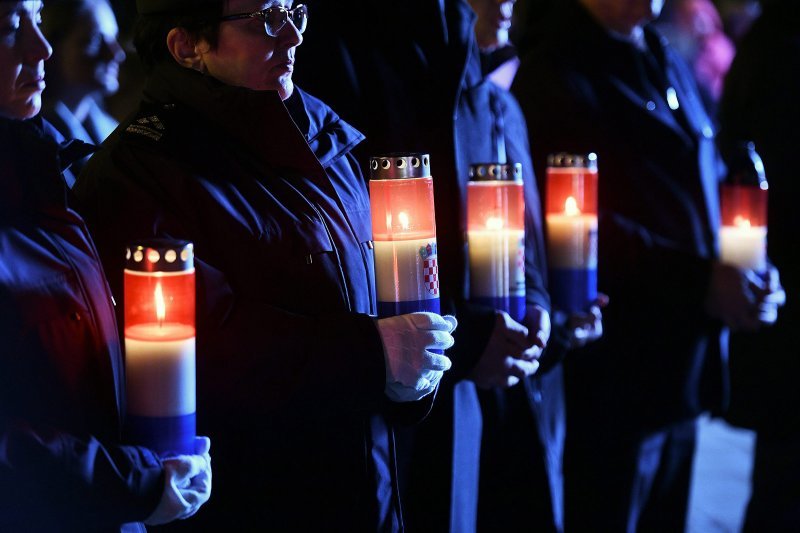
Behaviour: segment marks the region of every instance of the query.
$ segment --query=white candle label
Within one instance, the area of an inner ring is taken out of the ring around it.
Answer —
[[[432,239],[416,239],[401,241],[375,241],[376,280],[379,315],[384,316],[416,311],[428,311],[439,312],[439,289],[437,247],[436,241]]]

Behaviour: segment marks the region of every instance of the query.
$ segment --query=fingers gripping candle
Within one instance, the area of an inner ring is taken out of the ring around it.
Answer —
[[[490,163],[471,165],[467,192],[468,247],[470,267],[470,300],[507,312],[517,321],[522,321],[525,314],[525,291],[524,206],[521,164],[505,164]]]
[[[549,275],[549,286],[553,307],[568,312],[586,309],[597,297],[597,239],[598,235],[597,200],[597,158],[593,153],[586,156],[560,153],[548,156],[547,178],[546,223]]]
[[[195,383],[195,277],[193,263],[193,245],[187,242],[159,240],[153,240],[129,246],[124,274],[125,333],[127,407],[126,430],[129,441],[152,449],[164,455],[194,453],[196,400]]]
[[[370,161],[371,177],[369,185],[370,189],[372,221],[375,252],[378,311],[379,316],[384,317],[419,311],[440,312],[437,252],[432,178],[430,174],[430,163],[428,154],[399,154],[373,157]]]

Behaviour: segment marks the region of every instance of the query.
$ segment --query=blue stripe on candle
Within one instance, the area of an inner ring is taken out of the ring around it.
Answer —
[[[553,308],[567,312],[582,311],[587,310],[589,306],[597,297],[597,269],[549,269],[549,291]]]
[[[522,322],[526,311],[525,296],[506,296],[504,297],[476,297],[470,298],[473,302],[507,312],[512,318],[518,322]]]
[[[149,417],[128,415],[126,419],[126,441],[132,444],[140,445],[158,452],[162,457],[181,454],[194,454],[194,440],[196,433],[196,413],[186,415],[169,417]]]
[[[377,306],[378,312],[378,316],[382,318],[394,316],[407,313],[425,311],[440,314],[440,302],[439,298],[396,302],[383,302],[379,301]]]

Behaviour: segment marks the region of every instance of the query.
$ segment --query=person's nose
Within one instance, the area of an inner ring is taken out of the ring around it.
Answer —
[[[103,40],[103,51],[102,51],[104,59],[118,63],[122,63],[126,58],[126,53],[115,37]]]
[[[302,35],[290,17],[279,33],[278,38],[282,46],[289,48],[298,46],[302,43],[303,39]]]
[[[28,33],[28,37],[25,42],[24,59],[28,65],[34,65],[41,61],[47,60],[52,54],[52,48],[36,24],[31,21],[30,24],[31,31]]]

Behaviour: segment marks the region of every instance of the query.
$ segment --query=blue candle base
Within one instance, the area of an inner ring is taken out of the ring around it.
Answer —
[[[483,305],[507,312],[514,320],[521,323],[524,318],[526,311],[526,304],[524,296],[503,296],[499,297],[472,297],[471,301],[478,304]]]
[[[586,311],[597,298],[597,269],[549,269],[549,291],[551,299],[552,308],[569,313],[579,311]]]
[[[440,300],[437,298],[430,299],[395,302],[383,302],[379,301],[377,305],[378,317],[383,318],[415,312],[431,312],[440,314]]]
[[[185,454],[195,454],[194,441],[196,434],[196,413],[187,415],[170,417],[148,417],[128,415],[126,419],[126,442],[148,448],[156,452],[163,457]]]

